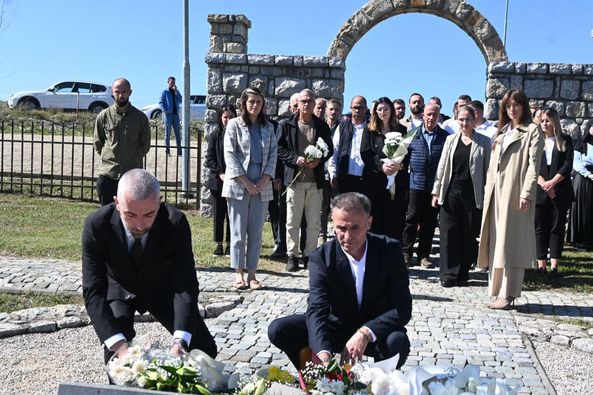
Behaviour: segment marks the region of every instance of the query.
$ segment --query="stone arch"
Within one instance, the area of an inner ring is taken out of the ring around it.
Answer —
[[[497,32],[491,23],[475,9],[470,5],[461,0],[370,0],[344,23],[328,50],[328,57],[336,57],[345,60],[354,45],[369,31],[377,24],[393,16],[409,13],[427,13],[446,19],[454,23],[473,39],[485,58],[486,64],[508,61],[506,51]]]

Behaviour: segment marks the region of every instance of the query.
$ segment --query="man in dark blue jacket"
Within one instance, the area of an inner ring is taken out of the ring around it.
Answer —
[[[180,105],[182,101],[182,97],[175,84],[176,79],[172,76],[168,78],[168,88],[163,91],[159,102],[159,106],[162,112],[165,129],[165,137],[166,153],[168,157],[170,154],[170,137],[171,127],[173,128],[177,147],[177,153],[180,157],[182,153],[181,148],[180,123]]]
[[[432,241],[437,223],[438,209],[431,207],[431,192],[438,165],[445,141],[448,133],[438,126],[440,111],[439,106],[435,104],[430,104],[425,107],[423,114],[423,124],[416,129],[416,133],[408,149],[408,154],[410,173],[410,187],[408,207],[403,235],[403,243],[404,257],[408,266],[413,266],[412,257],[414,244],[416,240],[418,225],[420,226],[419,243],[417,250],[418,261],[422,267],[428,268],[432,267],[429,257],[432,245]]]

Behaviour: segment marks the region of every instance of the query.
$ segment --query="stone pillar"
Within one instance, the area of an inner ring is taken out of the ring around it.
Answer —
[[[209,52],[222,53],[220,52],[231,53],[238,53],[247,54],[248,30],[251,26],[250,20],[243,15],[210,14],[207,19],[211,26]]]

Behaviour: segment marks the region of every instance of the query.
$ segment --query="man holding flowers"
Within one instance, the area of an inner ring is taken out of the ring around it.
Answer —
[[[320,216],[322,201],[322,191],[324,180],[324,164],[334,152],[329,127],[324,121],[313,114],[315,103],[315,93],[309,89],[304,89],[299,93],[298,110],[289,120],[281,124],[278,145],[278,156],[285,166],[285,180],[291,180],[286,192],[287,208],[287,219],[286,223],[288,259],[286,267],[287,271],[295,271],[299,270],[298,256],[300,223],[304,212],[307,225],[306,232],[307,238],[303,255],[303,263],[307,265],[309,255],[317,246],[317,239],[320,229]]]
[[[304,364],[301,358],[307,346],[322,362],[329,363],[334,352],[341,352],[341,363],[359,360],[363,355],[372,356],[377,361],[390,358],[399,353],[398,368],[403,365],[409,353],[410,345],[405,326],[411,318],[412,306],[408,275],[399,241],[369,232],[372,220],[370,200],[361,193],[351,192],[338,195],[332,200],[331,209],[332,221],[336,236],[311,254],[309,272],[310,292],[306,314],[300,314],[279,318],[273,321],[268,328],[268,337],[273,344],[286,353],[293,364],[298,368]]]

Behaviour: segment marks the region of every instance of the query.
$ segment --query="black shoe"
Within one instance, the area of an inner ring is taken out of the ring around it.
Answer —
[[[468,285],[468,280],[457,280],[457,286],[462,287],[467,287]]]
[[[281,249],[276,248],[272,253],[270,256],[270,259],[275,260],[282,261],[286,259],[287,257],[286,251]]]
[[[223,256],[224,254],[223,248],[222,244],[218,244],[216,248],[213,253],[213,256]]]
[[[539,267],[536,269],[536,273],[540,275],[544,275],[547,274],[547,268],[543,267]]]
[[[288,259],[286,266],[286,271],[291,272],[297,272],[299,269],[299,265],[298,258],[297,258],[293,256],[289,256]]]
[[[302,258],[302,262],[303,264],[304,270],[307,270],[308,266],[309,258],[310,257],[306,256]]]
[[[552,268],[551,273],[550,271],[550,276],[556,278],[560,276],[560,275],[557,268]]]
[[[441,280],[441,286],[444,288],[450,288],[456,286],[457,282],[453,280]]]
[[[224,250],[224,255],[226,256],[230,256],[230,246],[227,245]]]

